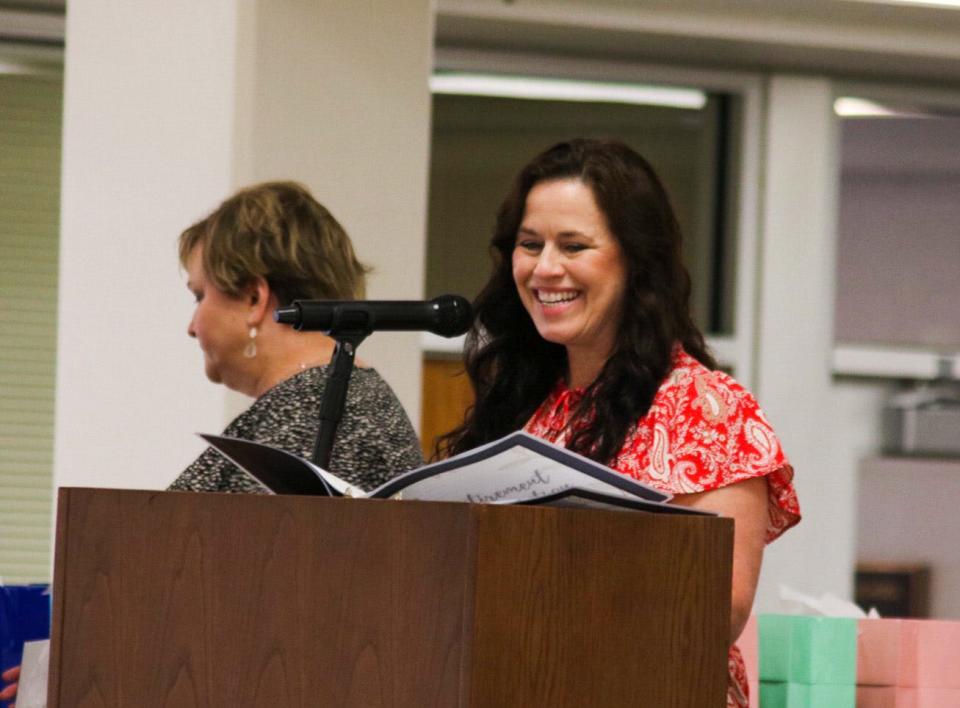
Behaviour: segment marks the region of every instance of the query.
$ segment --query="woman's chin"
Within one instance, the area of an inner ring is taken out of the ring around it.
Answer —
[[[538,333],[543,339],[551,343],[559,345],[566,346],[571,338],[570,333],[556,327],[549,326],[538,326]]]
[[[209,381],[216,384],[220,384],[223,382],[223,378],[218,367],[209,362],[205,362],[205,374]]]

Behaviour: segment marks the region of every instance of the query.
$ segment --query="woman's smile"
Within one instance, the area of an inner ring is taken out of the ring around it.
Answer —
[[[545,289],[534,289],[534,293],[541,304],[549,308],[569,303],[576,299],[580,296],[580,292],[576,290],[569,290],[553,291]]]
[[[576,358],[591,360],[605,359],[613,349],[619,327],[626,282],[626,268],[620,245],[609,229],[605,217],[598,207],[591,188],[577,178],[546,181],[534,186],[528,194],[523,218],[517,234],[512,259],[513,278],[520,298],[541,336],[546,340],[566,347],[572,368],[576,367]]]

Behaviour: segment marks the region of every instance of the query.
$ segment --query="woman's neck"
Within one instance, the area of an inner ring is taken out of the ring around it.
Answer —
[[[607,353],[602,354],[594,349],[586,350],[580,350],[568,347],[567,351],[568,367],[567,378],[568,386],[572,389],[585,388],[592,384],[600,374],[609,357]]]
[[[257,358],[262,357],[262,363],[250,386],[252,397],[258,398],[280,383],[308,368],[330,364],[336,342],[322,333],[303,333],[288,329],[282,330],[274,330],[268,334],[279,334],[275,338],[261,337],[263,344]]]

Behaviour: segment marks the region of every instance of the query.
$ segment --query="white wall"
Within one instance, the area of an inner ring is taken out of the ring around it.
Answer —
[[[244,183],[267,178],[291,177],[305,181],[354,234],[360,256],[378,268],[368,293],[372,297],[415,297],[421,293],[429,126],[430,11],[428,2],[301,2],[89,0],[69,4],[67,35],[55,475],[57,485],[162,488],[202,449],[192,432],[220,430],[238,401],[204,380],[200,350],[185,334],[192,304],[177,267],[176,240],[179,232]],[[359,351],[387,376],[415,421],[418,417],[420,369],[418,339],[413,335],[391,339],[374,336]]]
[[[222,428],[223,392],[204,381],[199,349],[185,334],[193,303],[178,270],[176,240],[180,231],[232,190],[236,12],[232,2],[195,3],[190,0],[174,0],[160,4],[146,0],[90,0],[69,5],[66,42],[55,464],[56,485],[159,488],[165,486],[202,447],[190,433]]]

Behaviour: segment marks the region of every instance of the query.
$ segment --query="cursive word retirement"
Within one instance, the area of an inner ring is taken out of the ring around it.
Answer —
[[[525,495],[534,497],[539,496],[538,489],[550,484],[550,478],[539,470],[535,470],[532,476],[525,481],[496,489],[488,493],[472,494],[467,494],[467,501],[474,503],[489,503],[507,500],[519,495]]]

